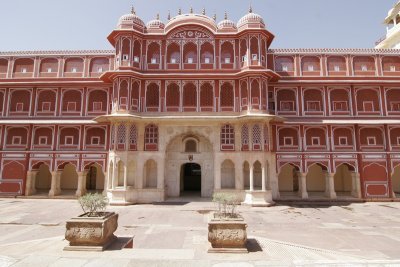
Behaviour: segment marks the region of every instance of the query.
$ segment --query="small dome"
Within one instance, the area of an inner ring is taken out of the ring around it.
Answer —
[[[140,28],[144,28],[145,26],[144,22],[137,16],[135,10],[132,8],[131,14],[127,14],[120,17],[118,24],[118,28],[124,28],[127,26],[135,26]]]
[[[232,21],[228,19],[227,14],[228,13],[225,13],[225,17],[224,20],[223,20],[218,23],[217,28],[221,30],[224,29],[236,29],[236,24]]]
[[[160,20],[159,19],[159,15],[157,15],[156,19],[149,21],[146,26],[149,29],[163,29],[165,28],[165,24]]]
[[[259,15],[255,13],[252,12],[252,8],[250,8],[249,11],[249,13],[240,19],[237,25],[238,29],[239,28],[247,24],[259,24],[263,27],[265,27],[265,24],[263,18]]]

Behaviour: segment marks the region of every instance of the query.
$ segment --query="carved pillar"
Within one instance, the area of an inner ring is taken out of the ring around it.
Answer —
[[[307,173],[299,172],[300,181],[299,186],[300,184],[300,189],[299,194],[302,199],[307,199],[308,197],[307,186],[306,179]]]
[[[158,160],[157,177],[157,189],[164,189],[164,167],[165,163],[164,158],[160,158],[162,159]]]
[[[242,165],[240,161],[238,160],[236,160],[235,163],[235,189],[242,190],[244,189],[244,182],[243,184],[244,179],[243,175],[243,171],[241,167]]]
[[[360,174],[356,172],[351,172],[352,182],[352,190],[351,195],[356,198],[361,198],[361,189],[360,178]]]
[[[118,185],[119,172],[118,165],[115,161],[114,164],[114,165],[112,177],[112,189],[114,190]]]
[[[36,185],[36,176],[38,172],[39,171],[28,171],[27,173],[27,177],[26,186],[25,195],[28,196],[35,194],[36,192],[35,183]]]
[[[86,183],[87,171],[82,171],[84,172],[78,172],[78,184],[77,189],[75,194],[77,197],[84,196],[82,195],[86,194]]]
[[[265,165],[262,165],[262,191],[265,191],[266,189],[266,174]]]
[[[217,190],[221,189],[221,165],[218,160],[215,160],[214,163],[214,189]],[[215,157],[217,158],[218,156],[216,155]]]
[[[253,179],[254,175],[253,172],[254,168],[253,164],[251,165],[250,166],[249,180],[250,186],[250,191],[254,191],[254,183]]]
[[[53,171],[55,172],[51,172],[52,177],[51,180],[51,188],[49,192],[49,196],[55,196],[60,195],[61,191],[60,187],[61,177],[62,172],[60,171]]]
[[[337,197],[336,194],[334,186],[334,173],[325,172],[325,184],[326,186],[325,195],[331,199],[335,199]]]
[[[127,188],[127,178],[128,172],[127,174],[128,168],[128,164],[124,164],[124,175],[123,186],[125,191]]]

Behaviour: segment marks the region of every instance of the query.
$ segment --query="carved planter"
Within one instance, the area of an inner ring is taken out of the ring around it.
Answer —
[[[101,212],[99,217],[88,217],[86,213],[67,221],[65,237],[69,242],[69,246],[65,246],[64,250],[94,251],[102,251],[108,247],[117,237],[113,234],[118,226],[118,215],[114,212]]]
[[[212,214],[208,224],[208,240],[211,244],[211,248],[207,252],[214,253],[248,253],[247,246],[247,233],[246,231],[247,225],[243,218],[239,214],[237,218],[219,218],[215,213]]]

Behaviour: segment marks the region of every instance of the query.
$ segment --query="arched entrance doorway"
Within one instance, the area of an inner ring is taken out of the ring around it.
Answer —
[[[167,196],[170,197],[178,197],[185,192],[193,192],[197,191],[201,197],[211,197],[214,189],[214,157],[213,146],[207,138],[200,134],[196,134],[193,128],[193,132],[177,135],[169,141],[166,147],[165,168],[165,174],[164,178]]]
[[[201,167],[199,164],[195,163],[186,163],[181,166],[181,195],[187,193],[191,193],[201,195]]]

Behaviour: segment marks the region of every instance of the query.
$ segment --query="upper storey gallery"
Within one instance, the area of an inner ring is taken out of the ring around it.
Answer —
[[[192,8],[188,14],[182,14],[180,9],[177,16],[169,17],[166,23],[157,18],[146,23],[132,10],[130,14],[124,15],[119,19],[116,29],[107,37],[115,49],[107,51],[48,51],[26,52],[0,52],[0,79],[61,78],[72,79],[103,78],[106,82],[117,71],[133,71],[143,73],[186,73],[210,73],[217,68],[221,74],[251,69],[263,71],[271,77],[276,79],[288,77],[343,77],[387,77],[400,76],[400,58],[397,50],[391,49],[269,49],[274,37],[266,28],[263,18],[251,9],[236,23],[228,19],[227,13],[222,21],[217,22],[216,17],[207,16],[205,10],[199,14],[194,13]]]

